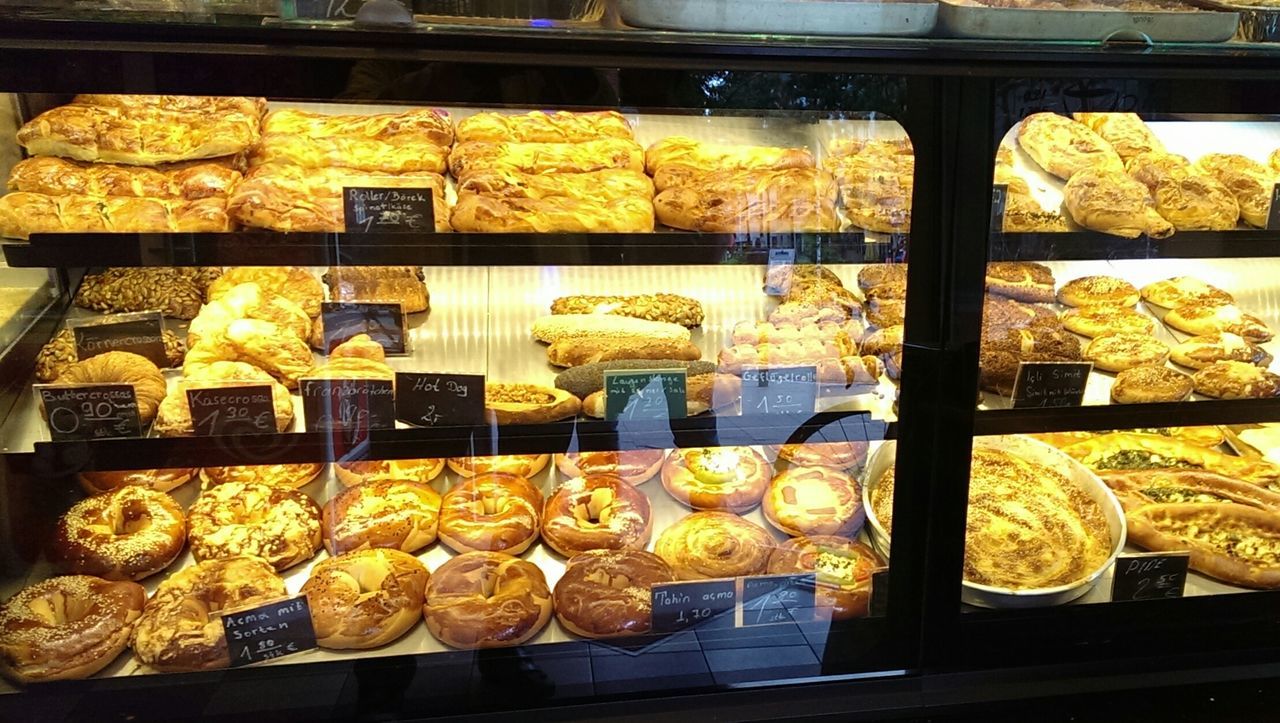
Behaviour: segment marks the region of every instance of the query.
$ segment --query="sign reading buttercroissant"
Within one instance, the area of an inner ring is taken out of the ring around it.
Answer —
[[[142,436],[143,427],[135,388],[129,384],[109,384],[35,385],[35,393],[53,441],[60,441]]]

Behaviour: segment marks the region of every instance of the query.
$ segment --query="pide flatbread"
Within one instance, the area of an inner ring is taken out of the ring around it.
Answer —
[[[1099,473],[1149,470],[1154,469],[1181,469],[1202,470],[1266,486],[1271,489],[1280,488],[1280,466],[1268,462],[1229,455],[1214,450],[1159,436],[1121,432],[1097,436],[1062,448],[1064,452]]]
[[[1261,367],[1268,367],[1273,359],[1272,355],[1262,348],[1238,335],[1228,332],[1196,336],[1174,346],[1171,351],[1170,358],[1176,364],[1193,369],[1202,369],[1216,362],[1223,361],[1235,361],[1248,363]]]
[[[1149,505],[1127,513],[1129,540],[1155,551],[1190,550],[1190,568],[1223,581],[1250,588],[1280,588],[1280,514],[1240,504],[1208,504],[1187,503]]]
[[[1225,332],[1235,334],[1254,342],[1267,342],[1275,335],[1260,318],[1245,312],[1233,304],[1214,306],[1196,302],[1192,302],[1173,309],[1164,318],[1164,323],[1176,329],[1190,334],[1205,335]]]
[[[1240,504],[1280,513],[1280,494],[1250,483],[1199,470],[1148,470],[1136,472],[1104,473],[1100,476],[1115,494],[1126,511],[1133,511],[1150,504],[1183,504],[1187,503],[1208,504]]]
[[[1142,298],[1146,302],[1168,309],[1172,309],[1193,302],[1198,302],[1217,305],[1234,303],[1234,297],[1226,291],[1193,277],[1183,276],[1166,279],[1146,285],[1139,291]]]
[[[1153,319],[1131,308],[1120,306],[1098,305],[1100,306],[1084,306],[1067,310],[1061,317],[1062,324],[1068,330],[1084,336],[1095,337],[1111,333],[1149,334],[1155,327]]]
[[[1065,305],[1075,307],[1097,305],[1111,305],[1127,307],[1134,307],[1139,300],[1139,293],[1136,287],[1124,280],[1116,277],[1099,275],[1082,277],[1069,281],[1060,288],[1057,295],[1058,301]]]

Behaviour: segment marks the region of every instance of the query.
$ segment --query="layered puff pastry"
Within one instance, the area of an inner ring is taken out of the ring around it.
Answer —
[[[1089,229],[1126,238],[1135,238],[1144,235],[1157,239],[1167,238],[1174,233],[1175,227],[1158,212],[1146,186],[1114,167],[1088,167],[1075,173],[1067,182],[1064,193],[1066,207],[1077,224]]]
[[[683,185],[670,187],[658,194],[653,203],[658,221],[667,226],[685,230],[707,232],[808,232],[840,230],[840,220],[836,212],[837,186],[832,175],[814,168],[754,169],[716,171],[701,176]]]
[[[287,298],[299,306],[311,317],[319,316],[324,295],[324,290],[319,281],[306,269],[301,267],[279,266],[260,267],[256,266],[230,267],[208,285],[206,294],[209,301],[216,300],[236,286],[245,283],[255,283],[265,291]]]
[[[302,308],[289,299],[265,290],[256,283],[248,282],[235,286],[203,306],[188,327],[187,345],[194,347],[205,337],[220,334],[233,320],[246,318],[259,319],[272,322],[301,339],[307,339],[311,332],[312,320]]]
[[[354,301],[367,302],[400,303],[403,313],[417,313],[429,310],[429,294],[421,267],[409,266],[343,266],[329,268],[322,278],[329,290],[331,300],[342,302]]]
[[[86,163],[48,156],[37,156],[20,161],[10,172],[7,184],[9,190],[53,195],[119,196],[193,200],[212,197],[227,197],[243,176],[229,162],[215,161],[175,164],[150,168],[104,163]]]
[[[840,202],[853,225],[866,230],[883,233],[909,232],[910,228],[911,207],[914,181],[914,157],[908,153],[888,153],[882,145],[864,144],[856,155],[838,156],[828,159],[825,167],[835,177],[840,190]]]
[[[450,231],[444,176],[432,171],[409,171],[402,173],[382,173],[341,166],[312,167],[273,162],[254,166],[237,187],[227,202],[228,212],[239,224],[285,232],[341,232],[345,227],[343,189],[350,186],[388,188],[428,188],[432,190],[435,230],[440,233]]]
[[[633,132],[629,122],[620,112],[610,110],[593,112],[553,112],[535,111],[520,115],[511,115],[494,112],[481,112],[460,121],[456,127],[457,142],[477,141],[498,142],[502,141],[576,143],[604,138],[633,139]]]
[[[227,232],[234,228],[227,211],[226,200],[222,198],[204,198],[192,201],[167,198],[141,198],[125,196],[49,195],[40,193],[14,192],[0,197],[0,236],[25,239],[32,234],[77,232],[102,233]]]
[[[329,115],[297,110],[280,110],[269,113],[264,120],[262,140],[250,159],[253,165],[276,163],[312,168],[338,167],[373,173],[399,174],[413,172],[444,173],[453,133],[447,114],[431,109],[416,109],[400,113],[363,115]]]
[[[632,233],[651,232],[654,228],[654,207],[649,199],[636,196],[623,197],[599,202],[581,200],[566,196],[551,196],[544,198],[505,198],[466,193],[459,196],[450,216],[450,222],[454,230],[462,232],[613,233]]]
[[[448,114],[441,110],[424,108],[395,113],[369,114],[327,114],[291,109],[278,110],[268,113],[263,122],[263,135],[295,135],[311,139],[348,137],[371,139],[411,146],[427,145],[447,148],[454,142],[454,133]]]
[[[1110,144],[1087,126],[1060,115],[1045,112],[1033,114],[1022,121],[1018,131],[1018,142],[1031,158],[1047,172],[1064,180],[1068,180],[1078,172],[1087,169],[1101,169],[1119,172],[1123,167],[1120,156]]]
[[[269,321],[245,318],[233,320],[218,332],[201,337],[200,341],[189,349],[183,365],[184,376],[197,378],[210,373],[210,366],[219,361],[239,361],[253,365],[266,372],[290,389],[297,389],[300,378],[312,370],[313,358],[307,343],[279,325]]]
[[[710,144],[687,137],[673,136],[664,139],[650,146],[644,153],[644,169],[654,177],[655,185],[659,191],[686,183],[699,176],[719,170],[810,168],[815,165],[812,153],[804,148],[784,148],[757,146]]]
[[[1194,168],[1213,177],[1227,188],[1235,197],[1239,205],[1241,219],[1250,225],[1259,228],[1266,228],[1275,185],[1280,182],[1280,174],[1260,163],[1244,156],[1228,154],[1209,154],[1200,158]]]
[[[1127,162],[1134,157],[1146,153],[1164,153],[1165,147],[1141,118],[1134,113],[1098,112],[1080,112],[1072,114],[1075,120],[1087,126],[1111,145],[1122,159]]]
[[[1207,230],[1231,230],[1236,228],[1240,214],[1240,208],[1235,198],[1227,188],[1211,176],[1195,172],[1189,161],[1181,156],[1164,153],[1143,153],[1129,158],[1126,164],[1126,173],[1147,187],[1158,213],[1180,231]]]
[[[457,183],[458,195],[475,194],[500,198],[523,199],[542,199],[552,197],[564,197],[597,203],[627,198],[653,199],[654,193],[653,182],[643,173],[635,170],[613,168],[577,173],[555,173],[541,174],[527,173],[499,168],[472,173]]]
[[[628,139],[607,138],[577,143],[531,143],[508,141],[499,142],[469,141],[456,144],[449,155],[449,171],[461,182],[474,173],[498,170],[534,174],[563,173],[580,173],[611,169],[627,169],[639,172],[644,170],[643,151],[639,145]]]

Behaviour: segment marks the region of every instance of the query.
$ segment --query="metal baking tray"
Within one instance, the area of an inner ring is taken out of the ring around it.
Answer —
[[[1117,556],[1126,545],[1126,525],[1123,510],[1112,492],[1098,477],[1078,462],[1052,446],[1023,435],[1004,436],[974,438],[974,446],[996,448],[1062,472],[1100,505],[1107,520],[1111,538],[1111,552],[1105,562],[1085,578],[1072,584],[1048,588],[1018,590],[977,584],[964,581],[962,587],[962,601],[974,606],[990,608],[1025,608],[1053,606],[1068,603],[1089,593],[1112,567]],[[896,441],[885,442],[875,449],[868,462],[863,482],[863,498],[868,520],[869,534],[877,550],[887,557],[889,553],[890,537],[875,513],[871,500],[872,493],[884,473],[894,465],[896,457]]]
[[[1280,6],[1265,7],[1212,0],[1189,0],[1195,4],[1210,9],[1239,13],[1240,18],[1239,25],[1235,36],[1237,40],[1256,42],[1280,42]]]
[[[1239,13],[1204,11],[1169,11],[1135,12],[1128,11],[1009,8],[963,5],[941,0],[938,21],[939,33],[946,36],[1006,40],[1043,40],[1173,42],[1224,42],[1232,38],[1240,21]]]
[[[672,30],[709,32],[860,36],[875,35],[898,36],[920,36],[930,34],[938,21],[938,5],[934,2],[891,1],[887,2],[865,2],[858,0],[660,0],[617,0],[617,7],[621,20],[631,26]]]

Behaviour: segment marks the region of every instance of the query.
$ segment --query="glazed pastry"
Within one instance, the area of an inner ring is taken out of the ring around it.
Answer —
[[[451,457],[446,460],[450,470],[462,477],[470,477],[490,473],[504,473],[526,478],[533,477],[545,468],[551,457],[546,454],[523,455],[476,456],[470,457]]]
[[[194,200],[117,197],[98,197],[79,195],[52,196],[25,192],[15,192],[0,197],[0,236],[25,240],[32,234],[51,234],[72,232],[93,233],[111,233],[224,232],[232,230],[224,198],[210,198]]]
[[[534,564],[506,554],[494,552],[468,552],[457,556],[446,562],[433,573],[427,585],[423,613],[428,630],[435,638],[452,647],[467,649],[515,646],[526,642],[545,627],[552,614],[552,597],[542,571]]]
[[[38,381],[51,382],[78,360],[74,334],[70,329],[64,329],[54,336],[41,350],[37,356],[35,373]],[[186,345],[172,332],[165,329],[162,333],[162,340],[170,367],[180,366],[185,355]]]
[[[579,173],[611,169],[626,169],[638,172],[643,171],[643,150],[631,139],[605,138],[575,143],[556,143],[503,141],[499,142],[467,141],[455,144],[448,156],[448,166],[453,176],[463,182],[474,173],[493,171],[507,171],[532,174]]]
[[[986,289],[988,293],[995,294],[1024,302],[1039,303],[1048,303],[1054,301],[1054,289],[1055,281],[1051,270],[1044,265],[1032,262],[992,262],[987,264],[986,277]]]
[[[1238,335],[1227,332],[1192,337],[1172,348],[1171,360],[1182,366],[1193,369],[1201,369],[1219,361],[1235,361],[1244,362],[1264,368],[1269,367],[1273,359],[1271,354],[1257,345]]]
[[[609,361],[650,358],[657,359],[698,360],[702,354],[698,347],[689,342],[630,335],[607,336],[564,339],[552,343],[547,349],[547,361],[555,366],[570,367]]]
[[[605,137],[628,139],[633,137],[631,126],[621,113],[610,111],[580,112],[558,111],[554,112],[534,111],[520,115],[510,115],[494,112],[480,112],[458,122],[456,132],[457,142],[476,141],[505,141],[578,143]]]
[[[1075,120],[1087,126],[1113,147],[1122,160],[1128,161],[1134,157],[1144,153],[1163,153],[1165,149],[1163,144],[1136,113],[1100,113],[1078,112],[1071,114]]]
[[[1135,238],[1144,235],[1154,239],[1167,238],[1174,233],[1174,226],[1159,214],[1146,186],[1131,178],[1119,170],[1087,168],[1072,176],[1064,189],[1065,204],[1074,221],[1085,228],[1126,238]]]
[[[469,174],[457,183],[458,196],[477,195],[495,199],[538,200],[558,197],[585,202],[597,208],[603,203],[626,199],[652,201],[654,194],[653,182],[643,172],[622,168],[611,168],[594,171],[538,174],[526,173],[503,168],[496,168]]]
[[[212,197],[226,197],[241,181],[241,173],[223,162],[204,162],[156,168],[80,162],[49,156],[36,156],[19,161],[10,171],[7,183],[9,190],[57,196],[80,195],[99,197],[118,196],[195,200]]]
[[[322,278],[329,291],[330,300],[339,302],[348,301],[399,303],[403,313],[417,313],[429,310],[429,296],[421,267],[407,266],[344,266],[329,268]]]
[[[765,517],[775,528],[793,537],[808,535],[834,535],[855,536],[861,528],[865,520],[860,487],[850,475],[832,468],[795,466],[775,475],[763,497],[763,510]]]
[[[1141,366],[1162,365],[1168,360],[1170,350],[1163,342],[1148,335],[1125,333],[1113,333],[1093,338],[1083,351],[1083,359],[1094,362],[1094,366],[1105,371],[1117,372]]]
[[[651,590],[654,585],[676,581],[671,567],[657,555],[639,550],[591,550],[571,556],[554,590],[554,606],[556,617],[564,628],[576,635],[591,638],[611,638],[647,633],[651,628]]]
[[[734,514],[715,511],[703,511],[690,514],[674,523],[661,533],[654,545],[654,553],[667,562],[680,580],[741,577],[762,574],[766,569],[771,551],[776,544],[772,536],[763,528]]]
[[[686,376],[686,416],[694,416],[732,405],[741,398],[741,378],[732,374],[711,373]],[[582,412],[589,417],[605,418],[607,398],[603,389],[593,392],[583,399]]]
[[[657,221],[672,228],[709,233],[734,233],[757,232],[772,233],[838,231],[841,223],[835,209],[838,191],[835,180],[829,173],[813,168],[790,168],[786,169],[756,169],[720,170],[700,175],[686,183],[666,188],[653,199]]]
[[[298,389],[300,378],[312,371],[313,357],[308,344],[275,323],[254,319],[237,319],[232,321],[221,331],[204,337],[188,351],[183,367],[184,375],[197,378],[212,373],[210,366],[222,361],[246,362],[267,372],[289,389]]]
[[[257,284],[263,291],[289,299],[302,308],[308,316],[315,317],[320,314],[321,304],[324,298],[324,290],[320,283],[309,270],[299,267],[279,266],[281,267],[234,267],[228,269],[208,286],[207,297],[209,301],[215,300],[228,292],[237,285],[249,282]]]
[[[538,538],[543,500],[542,493],[524,477],[502,473],[483,473],[465,480],[451,489],[443,496],[439,521],[439,540],[457,552],[488,551],[517,555],[523,553]]]
[[[1184,157],[1166,154],[1142,154],[1129,160],[1126,166],[1127,173],[1147,187],[1154,201],[1156,210],[1178,230],[1232,230],[1237,227],[1240,214],[1238,202],[1228,189],[1212,176],[1196,172]]]
[[[825,535],[817,535],[792,538],[782,543],[771,553],[767,568],[767,574],[791,574],[816,573],[816,603],[820,611],[829,607],[832,620],[843,620],[866,616],[869,611],[872,573],[886,566],[886,562],[869,546],[848,538]]]
[[[1082,306],[1068,309],[1061,318],[1062,325],[1069,331],[1092,338],[1115,333],[1149,335],[1154,328],[1155,323],[1153,319],[1131,308],[1119,306],[1103,305],[1099,306]]]
[[[401,637],[416,625],[421,616],[429,574],[426,567],[414,556],[392,549],[379,548],[352,552],[320,562],[312,569],[300,592],[306,595],[318,646],[332,649],[368,649],[383,646]]]
[[[356,169],[367,173],[398,174],[409,172],[443,173],[453,135],[447,114],[433,109],[416,109],[394,114],[330,115],[298,110],[280,110],[269,113],[264,120],[262,139],[250,159],[254,166],[271,163],[309,168],[342,167]]]
[[[1214,306],[1203,303],[1192,302],[1171,310],[1164,318],[1164,323],[1174,328],[1187,333],[1201,336],[1214,334],[1227,333],[1238,335],[1251,342],[1267,342],[1275,335],[1262,320],[1255,316],[1243,312],[1239,307],[1230,304]]]
[[[701,325],[704,318],[703,306],[695,299],[673,294],[660,293],[625,296],[579,295],[559,297],[551,303],[551,314],[559,315],[608,314],[659,322],[672,323],[687,327],[696,327]]]
[[[310,559],[321,546],[321,510],[311,498],[300,492],[261,484],[229,482],[205,489],[188,512],[188,533],[191,550],[196,560],[200,561],[249,555],[264,560],[278,572]]]
[[[167,317],[190,319],[195,317],[204,301],[206,289],[222,273],[221,269],[213,267],[143,267],[139,268],[109,268],[98,274],[86,274],[73,299],[76,306],[106,313],[134,312],[159,309]]]
[[[459,197],[450,214],[450,222],[454,230],[462,232],[545,233],[646,233],[654,230],[654,210],[651,200],[640,197],[625,197],[601,202],[585,201],[563,196],[550,196],[538,199],[493,197],[464,192]]]
[[[202,307],[188,328],[187,345],[195,347],[204,336],[215,336],[224,332],[229,324],[236,319],[256,319],[271,322],[294,334],[298,339],[305,340],[311,335],[312,320],[300,306],[286,298],[264,290],[257,283],[247,282],[230,288]]]
[[[1235,301],[1231,294],[1194,277],[1181,276],[1171,278],[1146,285],[1140,291],[1143,301],[1168,309],[1172,309],[1192,303],[1198,303],[1210,306],[1217,306],[1231,304]]]
[[[340,461],[334,464],[335,477],[346,487],[351,487],[362,483],[383,480],[405,480],[426,483],[438,477],[445,467],[444,458],[424,458],[418,459]]]
[[[167,494],[138,486],[125,486],[108,493],[84,499],[72,507],[58,521],[50,548],[50,559],[62,572],[80,575],[92,575],[109,580],[140,580],[161,571],[177,558],[185,545],[186,529],[182,507]]]
[[[1280,511],[1280,495],[1257,485],[1202,471],[1192,470],[1154,470],[1125,473],[1121,472],[1105,473],[1102,478],[1116,496],[1128,514],[1149,505],[1198,503],[1203,504],[1238,504],[1272,512]]]
[[[648,544],[652,531],[652,512],[647,496],[620,478],[612,475],[594,475],[567,480],[547,499],[543,510],[541,534],[548,546],[566,558],[588,550],[601,549],[617,550],[628,549],[641,550]]]
[[[1122,404],[1168,402],[1179,402],[1189,399],[1194,386],[1191,378],[1187,375],[1164,366],[1139,366],[1123,370],[1118,373],[1111,388],[1110,394],[1112,401]]]
[[[354,187],[429,189],[432,194],[434,230],[439,232],[451,231],[444,179],[439,172],[423,170],[394,173],[366,170],[336,165],[315,167],[280,161],[254,165],[227,201],[227,212],[241,225],[283,232],[343,232],[346,227],[343,187]],[[288,144],[290,152],[302,153],[306,150],[291,139]],[[391,162],[397,166],[410,162],[405,159]],[[380,162],[370,159],[371,165]]]
[[[216,467],[205,467],[199,472],[203,488],[230,483],[249,484],[259,484],[286,489],[298,489],[314,480],[325,468],[324,463],[302,463],[298,464],[245,465]]]
[[[1266,398],[1280,396],[1280,376],[1250,363],[1241,361],[1217,361],[1196,371],[1192,376],[1195,391],[1210,397],[1225,399]]]
[[[582,406],[578,398],[560,389],[528,384],[490,382],[485,385],[485,416],[489,423],[498,425],[547,423],[577,416]]]
[[[1195,166],[1197,170],[1216,179],[1234,195],[1239,207],[1241,218],[1248,224],[1257,228],[1266,228],[1270,213],[1270,207],[1275,185],[1280,181],[1280,176],[1264,165],[1242,155],[1209,154],[1200,158]]]
[[[690,342],[691,335],[688,329],[678,324],[654,321],[609,314],[588,313],[584,314],[561,314],[537,318],[532,327],[533,339],[549,344],[564,340],[580,340],[586,338],[603,339],[609,337],[633,338],[642,337],[657,341]]]
[[[160,492],[168,492],[190,481],[197,474],[198,468],[170,468],[162,469],[112,471],[83,471],[78,474],[77,478],[82,488],[88,495],[101,495],[127,486],[137,486]]]
[[[454,133],[447,111],[428,108],[414,108],[396,113],[366,114],[329,114],[293,109],[276,110],[266,114],[263,123],[263,134],[300,135],[308,139],[350,138],[378,138],[403,146],[430,145],[447,148],[454,143]]]
[[[131,385],[134,389],[139,419],[144,427],[154,419],[166,391],[166,383],[158,367],[145,357],[125,351],[109,351],[71,364],[54,380],[54,384],[63,385],[106,383]]]
[[[266,98],[259,97],[168,95],[112,94],[77,94],[73,100],[73,104],[132,110],[151,109],[192,114],[198,116],[207,115],[236,114],[244,116],[250,124],[258,126],[267,106]]]
[[[1082,170],[1096,169],[1120,172],[1123,166],[1120,156],[1107,141],[1083,124],[1053,113],[1036,113],[1024,119],[1018,128],[1018,142],[1022,149],[1047,172],[1064,180],[1069,180]]]
[[[1058,290],[1057,300],[1064,305],[1072,307],[1101,306],[1112,306],[1135,307],[1140,297],[1137,289],[1131,284],[1119,278],[1108,276],[1087,276],[1074,279],[1066,283]]]
[[[400,480],[385,479],[365,483],[344,489],[329,500],[323,508],[322,519],[324,544],[330,555],[335,556],[360,549],[391,548],[411,554],[429,545],[436,540],[442,499],[440,495],[425,483]]]
[[[715,447],[676,450],[669,456],[662,468],[663,487],[678,501],[699,510],[727,510],[735,512],[746,512],[759,504],[772,476],[772,469],[764,457],[750,447]]]
[[[720,170],[810,168],[814,166],[813,156],[807,149],[733,145],[720,145],[705,143],[688,137],[672,136],[651,145],[644,153],[644,169],[654,176],[656,188],[660,191],[682,184],[704,174]]]
[[[667,455],[666,449],[636,449],[630,450],[595,452],[573,452],[555,455],[555,464],[560,473],[571,479],[585,476],[604,475],[615,476],[632,485],[640,485],[650,480],[659,470]]]
[[[799,444],[785,444],[775,448],[776,458],[801,467],[819,466],[840,470],[853,474],[861,470],[866,461],[869,445],[866,441],[816,441],[823,439],[821,431],[813,440]]]

